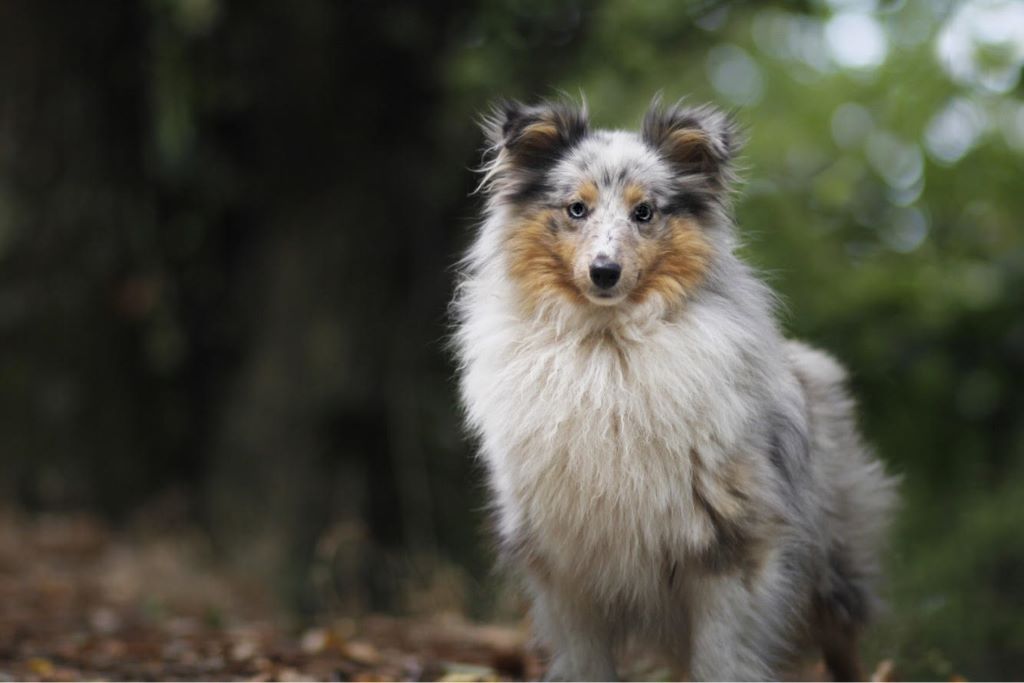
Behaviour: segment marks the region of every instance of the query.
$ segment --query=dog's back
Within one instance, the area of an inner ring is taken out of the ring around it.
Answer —
[[[863,680],[855,651],[856,637],[878,607],[877,586],[880,578],[879,553],[884,541],[886,526],[896,501],[895,480],[888,476],[859,436],[855,419],[855,404],[847,390],[845,372],[835,360],[823,352],[799,342],[788,342],[788,357],[807,399],[809,436],[813,460],[819,472],[821,506],[827,522],[828,542],[827,566],[813,603],[814,612],[810,621],[831,672],[837,680]]]

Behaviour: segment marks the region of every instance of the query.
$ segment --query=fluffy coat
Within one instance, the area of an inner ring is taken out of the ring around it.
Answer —
[[[497,532],[505,558],[525,578],[540,638],[552,649],[551,678],[575,680],[614,679],[616,647],[630,634],[658,644],[696,679],[771,679],[810,645],[820,646],[835,677],[859,677],[854,640],[872,612],[880,543],[894,497],[893,483],[859,437],[841,366],[823,352],[782,338],[771,291],[735,254],[737,238],[729,206],[738,134],[730,119],[713,109],[652,106],[641,132],[591,131],[585,109],[566,102],[527,106],[512,102],[499,105],[483,123],[489,143],[481,186],[488,203],[477,238],[463,261],[454,305],[461,394],[468,426],[478,440],[494,501]],[[614,261],[621,278],[609,291],[595,286],[594,264]]]

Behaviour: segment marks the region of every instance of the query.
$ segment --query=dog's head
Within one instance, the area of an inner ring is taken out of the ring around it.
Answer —
[[[519,284],[527,302],[538,305],[557,297],[580,306],[616,307],[640,303],[656,295],[668,306],[681,305],[705,280],[713,256],[714,242],[708,234],[723,222],[733,177],[732,162],[738,147],[737,128],[727,116],[709,107],[662,106],[656,99],[645,117],[641,132],[590,130],[586,108],[563,102],[526,106],[516,102],[501,103],[483,123],[490,146],[483,185],[492,203],[507,208],[509,217],[503,236],[510,276]]]

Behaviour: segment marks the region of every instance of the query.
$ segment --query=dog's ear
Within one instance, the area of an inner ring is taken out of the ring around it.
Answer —
[[[483,186],[515,190],[527,186],[578,143],[588,132],[587,112],[585,106],[563,101],[542,103],[537,105],[525,105],[516,101],[508,100],[497,103],[480,123],[489,144],[485,155],[485,176]]]
[[[682,175],[704,175],[717,189],[728,189],[734,180],[733,162],[741,144],[739,128],[730,116],[708,105],[693,107],[678,105],[663,107],[657,97],[652,103],[644,118],[642,133],[645,142],[660,153]]]

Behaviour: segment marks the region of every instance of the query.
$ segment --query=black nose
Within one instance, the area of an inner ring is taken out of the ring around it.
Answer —
[[[589,273],[592,281],[599,289],[610,289],[618,282],[621,274],[621,265],[606,259],[597,259],[590,267]]]

